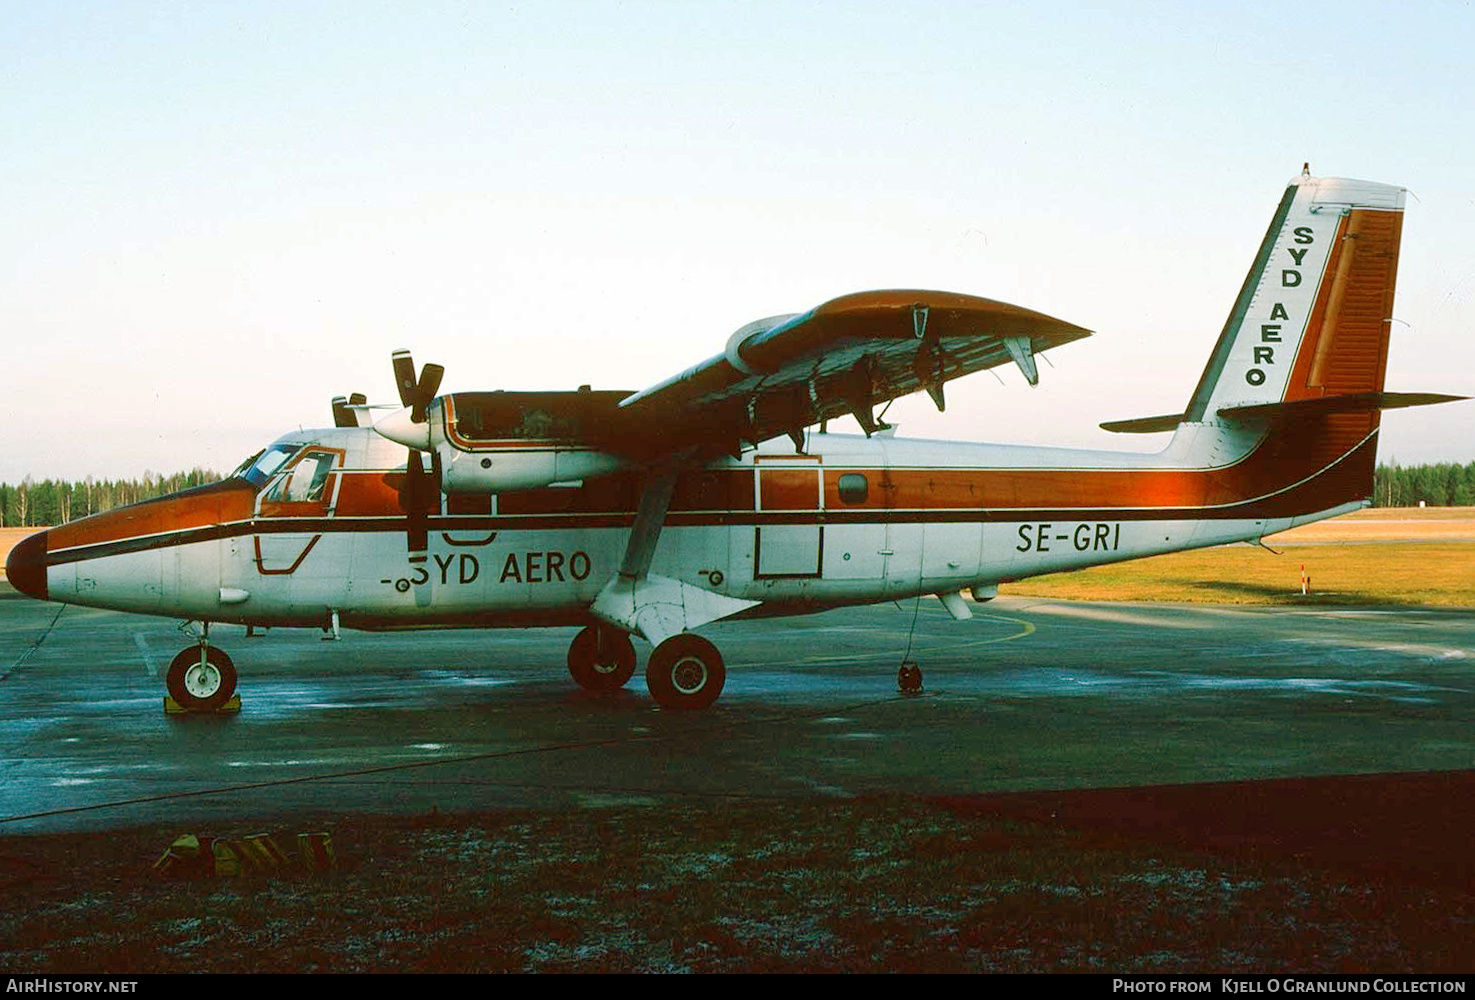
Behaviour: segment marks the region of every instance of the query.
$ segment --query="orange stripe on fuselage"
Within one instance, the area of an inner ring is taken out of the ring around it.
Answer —
[[[49,551],[54,552],[77,547],[247,520],[253,515],[256,489],[240,479],[218,483],[96,514],[52,528],[47,533]]]

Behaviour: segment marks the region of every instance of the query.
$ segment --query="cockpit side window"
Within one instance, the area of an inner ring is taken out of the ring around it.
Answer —
[[[286,474],[281,476],[273,483],[264,499],[272,501],[295,503],[320,501],[325,499],[324,493],[337,456],[331,452],[310,451],[299,460]]]

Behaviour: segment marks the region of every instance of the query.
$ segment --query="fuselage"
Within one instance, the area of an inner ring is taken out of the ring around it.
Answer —
[[[1348,465],[1371,466],[1373,433],[1342,435],[1339,446],[1266,450],[1264,433],[1218,424],[1183,425],[1162,453],[1140,454],[813,434],[800,454],[785,440],[680,475],[650,572],[755,605],[747,614],[784,614],[933,593],[978,592],[1033,575],[1265,535],[1360,506],[1361,493],[1345,489]],[[12,554],[10,576],[19,589],[51,600],[196,620],[279,626],[324,626],[335,614],[343,627],[373,629],[455,626],[577,625],[589,621],[588,607],[620,565],[640,498],[643,474],[637,469],[554,486],[481,494],[438,494],[432,509],[406,512],[404,449],[365,428],[334,428],[287,435],[266,451],[276,464],[223,482],[64,524],[26,541]],[[425,549],[415,552],[406,540],[415,530],[424,531]]]

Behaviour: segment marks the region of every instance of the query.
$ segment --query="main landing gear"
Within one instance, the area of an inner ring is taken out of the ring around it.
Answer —
[[[725,666],[719,653],[712,643],[695,634],[683,633],[667,639],[655,648],[647,664],[646,675],[648,690],[662,708],[694,710],[705,709],[717,699],[725,685]]]
[[[692,633],[682,633],[665,640],[654,649],[646,666],[646,682],[651,695],[663,709],[694,710],[707,708],[718,698],[725,684],[725,667],[721,655],[712,643]],[[573,679],[587,690],[604,693],[620,689],[634,674],[636,655],[628,633],[604,626],[588,626],[577,635],[569,649],[568,666]]]
[[[569,648],[567,661],[570,674],[579,685],[590,691],[605,693],[617,690],[625,685],[633,675],[636,665],[636,653],[627,633],[606,627],[590,626],[580,631]]]

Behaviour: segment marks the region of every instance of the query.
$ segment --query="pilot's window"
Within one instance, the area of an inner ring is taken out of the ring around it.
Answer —
[[[868,483],[866,475],[851,473],[841,475],[838,480],[837,487],[838,495],[841,502],[848,504],[859,504],[865,502],[868,496]]]
[[[232,475],[241,477],[259,487],[268,481],[282,465],[302,448],[300,444],[274,444],[267,449],[254,455],[240,466]]]

